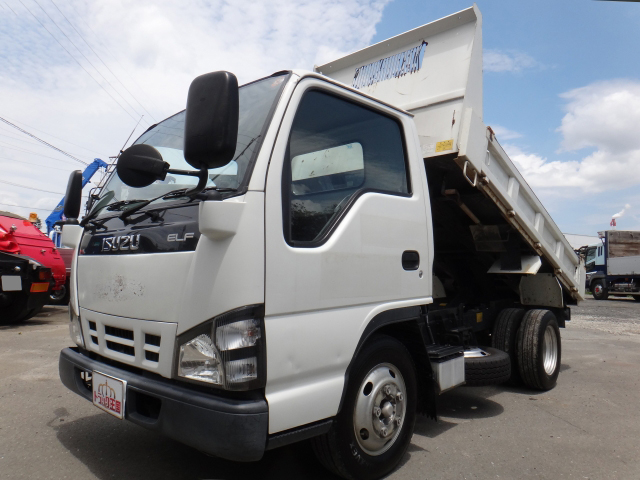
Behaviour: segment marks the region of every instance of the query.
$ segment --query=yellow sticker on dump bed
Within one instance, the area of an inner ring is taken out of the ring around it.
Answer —
[[[452,139],[444,141],[438,142],[437,141],[436,148],[435,152],[440,152],[450,150],[454,149],[453,148],[453,139]]]

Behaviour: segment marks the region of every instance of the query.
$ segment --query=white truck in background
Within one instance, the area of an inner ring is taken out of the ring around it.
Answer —
[[[586,285],[596,300],[605,300],[610,296],[631,296],[635,301],[640,301],[640,231],[626,231],[611,230],[598,233],[601,241],[581,248],[581,253],[585,255]]]
[[[310,438],[321,463],[343,478],[372,479],[387,475],[406,454],[417,412],[436,418],[436,395],[460,385],[488,385],[508,381],[544,391],[555,387],[561,362],[560,329],[570,317],[569,307],[584,298],[585,274],[583,264],[482,120],[482,51],[480,11],[475,6],[308,71],[284,71],[238,88],[234,75],[219,71],[196,78],[190,87],[187,109],[150,128],[118,159],[118,166],[81,222],[64,225],[62,242],[76,249],[71,275],[70,330],[75,347],[62,350],[58,367],[63,384],[108,413],[162,433],[212,455],[238,461],[257,461],[269,449]],[[80,217],[79,171],[69,179],[65,217]]]

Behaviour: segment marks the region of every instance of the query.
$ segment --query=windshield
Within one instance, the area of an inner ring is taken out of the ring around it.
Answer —
[[[260,80],[239,88],[239,123],[236,150],[232,161],[224,167],[209,170],[209,179],[205,187],[236,191],[247,184],[255,157],[261,143],[263,134],[270,119],[270,115],[287,77],[283,75]],[[131,203],[138,200],[142,201],[154,198],[178,189],[194,187],[198,181],[198,177],[171,173],[162,181],[157,181],[147,187],[139,188],[130,187],[123,183],[115,172],[100,193],[100,197],[93,209],[96,214],[99,209],[103,213],[126,208]],[[140,136],[134,144],[147,144],[156,148],[172,169],[195,171],[186,161],[183,154],[183,139],[185,116],[186,112],[182,111],[163,121]],[[174,202],[176,197],[165,199],[160,198],[151,203]]]
[[[593,246],[595,247],[588,247],[587,251],[586,256],[585,264],[587,264],[594,261],[596,256],[596,251],[597,247]]]

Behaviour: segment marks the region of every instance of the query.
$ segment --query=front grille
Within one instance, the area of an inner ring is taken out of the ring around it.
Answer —
[[[105,334],[129,340],[134,340],[134,332],[130,330],[123,329],[105,325]]]
[[[157,363],[159,362],[159,355],[161,340],[161,336],[145,333],[145,343],[144,347],[145,355],[145,359],[152,362]]]
[[[131,330],[105,325],[104,327],[106,344],[107,348],[114,351],[135,357],[134,338],[134,332]]]
[[[106,343],[107,348],[114,351],[135,357],[135,351],[134,347],[125,345],[111,341],[107,340]]]
[[[177,324],[117,317],[82,309],[86,349],[94,353],[113,360],[148,371],[157,373],[168,378],[172,375],[172,360]]]

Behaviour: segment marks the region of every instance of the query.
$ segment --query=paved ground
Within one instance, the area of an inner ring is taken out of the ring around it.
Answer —
[[[638,411],[640,392],[640,303],[625,299],[603,302],[589,300],[573,311],[574,318],[563,332],[562,368],[558,386],[552,391],[543,393],[498,387],[460,388],[440,397],[440,422],[419,419],[408,454],[391,479],[512,479],[517,478],[640,479],[640,417]],[[305,443],[268,452],[260,463],[236,464],[208,457],[192,449],[100,412],[88,402],[63,388],[57,376],[57,358],[60,348],[70,345],[66,310],[57,307],[48,309],[22,326],[0,328],[0,478],[149,479],[330,479]]]

